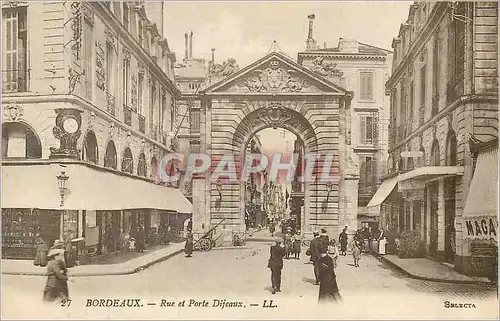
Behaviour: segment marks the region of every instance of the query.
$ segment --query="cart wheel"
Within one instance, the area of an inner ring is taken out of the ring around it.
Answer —
[[[207,239],[202,239],[201,241],[200,239],[199,246],[201,251],[209,251],[211,247],[210,241]]]

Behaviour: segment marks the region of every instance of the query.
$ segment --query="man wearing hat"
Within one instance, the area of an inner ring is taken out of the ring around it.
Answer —
[[[275,238],[275,243],[270,249],[270,257],[268,262],[268,266],[271,270],[272,292],[274,294],[277,292],[281,292],[281,273],[283,266],[283,258],[285,255],[285,249],[281,245],[282,241],[281,238]]]
[[[321,231],[320,240],[321,238],[322,244],[321,253],[327,252],[330,241],[329,242],[329,237],[325,228],[322,228]]]
[[[58,299],[67,299],[69,295],[68,293],[67,276],[67,270],[66,266],[64,262],[64,250],[60,248],[51,248],[47,255],[47,258],[49,261],[47,268],[47,276],[48,274],[46,285],[44,289],[43,296],[43,300],[46,301],[53,302]]]
[[[315,282],[315,286],[319,284],[319,274],[318,261],[322,252],[322,241],[317,230],[313,232],[314,237],[310,244],[310,247],[308,251],[314,266]]]

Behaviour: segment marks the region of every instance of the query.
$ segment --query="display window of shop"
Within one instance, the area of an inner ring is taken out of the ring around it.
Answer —
[[[40,237],[48,246],[52,245],[55,239],[59,238],[60,230],[60,211],[48,211],[36,209],[2,209],[2,258],[34,259],[36,252],[36,247]]]

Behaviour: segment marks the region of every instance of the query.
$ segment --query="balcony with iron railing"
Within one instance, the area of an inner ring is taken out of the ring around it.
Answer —
[[[29,86],[30,82],[30,70],[19,70],[2,70],[2,93],[22,92],[26,92],[30,90]]]
[[[123,107],[124,119],[124,123],[129,126],[132,126],[132,110],[128,105],[124,104]]]
[[[138,115],[138,124],[139,130],[141,133],[145,133],[145,117],[143,115],[139,114]]]
[[[116,111],[115,98],[109,91],[106,91],[106,110],[110,115],[114,116],[116,115]]]

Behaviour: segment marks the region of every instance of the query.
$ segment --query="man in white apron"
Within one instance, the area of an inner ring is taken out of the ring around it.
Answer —
[[[383,255],[387,254],[386,253],[386,244],[387,240],[385,236],[385,232],[383,228],[382,228],[379,235],[378,240],[379,240],[378,249],[378,254]]]

